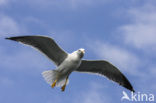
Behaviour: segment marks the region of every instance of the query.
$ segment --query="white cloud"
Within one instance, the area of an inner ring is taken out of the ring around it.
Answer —
[[[75,8],[81,6],[90,6],[97,5],[98,4],[107,2],[109,0],[95,0],[97,1],[91,0],[68,0],[68,4],[71,5],[72,8]]]
[[[154,78],[156,74],[156,65],[152,66],[154,67],[150,66],[152,67],[148,70],[150,70],[149,73],[150,75],[151,73],[150,77]]]
[[[74,103],[110,103],[110,98],[107,96],[108,95],[102,92],[101,93],[101,89],[105,88],[104,87],[103,85],[98,83],[99,82],[92,82],[94,83],[90,83],[90,87],[89,87],[84,91],[79,93],[79,95],[80,95],[82,96],[78,96],[74,101]]]
[[[18,43],[14,42],[15,43],[16,43],[16,44],[13,46],[6,45],[0,44],[0,55],[1,67],[4,67],[1,69],[7,70],[20,71],[24,72],[25,71],[29,72],[30,74],[37,73],[41,73],[42,71],[55,68],[51,62],[50,60],[45,57],[40,53],[37,51],[36,51],[29,47],[27,47],[23,45],[23,48],[21,48],[22,46],[22,44],[18,44]],[[17,46],[16,48],[15,46],[16,45],[21,45],[20,48],[20,50]],[[9,42],[11,43],[11,44],[9,45],[13,45],[13,42],[9,41],[7,42]],[[8,51],[11,49],[16,49],[14,50]]]
[[[69,30],[51,30],[51,32],[50,30],[48,34],[51,34],[49,36],[53,38],[60,46],[61,48],[70,53],[71,51],[72,53],[75,49],[79,49],[76,47],[76,45],[78,45],[77,41],[79,40],[77,38],[79,37],[76,35],[77,34]],[[72,51],[70,50],[72,45],[73,49],[72,47]],[[73,43],[74,43],[75,46],[73,46]]]
[[[12,86],[14,83],[14,81],[9,78],[5,77],[2,77],[1,75],[0,80],[0,84],[4,86]]]
[[[20,31],[19,27],[16,21],[15,21],[11,18],[5,15],[1,14],[0,15],[0,37],[3,36],[7,36],[9,34],[13,34],[21,32]]]
[[[122,48],[115,45],[112,45],[107,43],[103,43],[99,41],[95,42],[91,47],[89,44],[89,46],[95,53],[98,57],[98,58],[103,59],[104,59],[110,62],[116,66],[123,71],[130,73],[134,75],[138,75],[138,71],[139,72],[137,68],[139,66],[139,62],[140,62],[136,55]],[[141,74],[140,72],[139,74]]]
[[[28,33],[27,26],[26,28],[26,23],[30,21],[27,20],[27,16],[26,18],[23,18],[23,21],[25,22],[21,23],[19,22],[12,17],[2,13],[0,13],[0,37],[7,37],[20,35],[25,34],[31,34],[29,33]],[[39,20],[36,19],[36,21],[35,20],[35,18],[33,18],[32,21],[36,22],[37,22],[38,21],[40,24]]]
[[[119,29],[124,37],[125,42],[134,47],[146,50],[150,49],[151,50],[156,50],[156,28],[155,30],[156,24],[156,9],[155,5],[149,4],[142,7],[134,8],[127,11],[128,15],[130,18],[132,22],[123,26],[119,27],[121,28]]]
[[[0,6],[5,5],[8,3],[8,0],[0,0]]]
[[[29,0],[27,1],[28,5],[30,5],[36,8],[36,6],[39,6],[40,4],[40,8],[43,9],[49,9],[49,7],[53,7],[54,9],[58,8],[63,10],[66,9],[73,9],[71,10],[83,7],[92,6],[108,2],[110,2],[110,0],[95,0],[97,1],[91,0],[58,0],[60,1],[56,0],[35,0],[31,1],[33,0]]]
[[[0,45],[0,56],[1,66],[5,69],[19,71],[28,70],[28,71],[33,68],[35,68],[31,71],[41,71],[46,70],[49,68],[44,68],[49,65],[48,63],[49,60],[45,57],[42,58],[40,53],[37,54],[35,50],[29,50],[32,48],[28,48],[23,45],[23,48],[20,49],[16,47],[15,46],[16,45],[21,45],[22,47],[22,44],[18,44],[16,41],[16,44],[15,45],[13,43],[15,43],[15,42],[3,39],[6,37],[10,37],[13,36],[22,35],[24,33],[30,34],[28,33],[27,33],[25,25],[23,25],[19,23],[11,17],[7,16],[8,15],[2,14],[0,12],[0,40],[1,38]],[[34,18],[26,18],[27,21],[25,22],[29,22],[29,20],[36,22],[38,22],[40,21]],[[9,49],[16,49],[16,52],[13,52],[14,50],[9,51],[11,50]],[[14,46],[12,48],[13,44]],[[12,45],[12,46],[8,46],[11,45]],[[25,65],[24,67],[22,66]],[[10,43],[12,44],[9,44]],[[39,64],[41,65],[38,65]]]
[[[139,7],[132,8],[130,9],[126,9],[124,13],[126,13],[127,16],[129,20],[130,18],[130,23],[124,25],[120,27],[119,28],[120,33],[121,37],[122,38],[124,42],[123,43],[127,44],[137,50],[141,50],[142,53],[143,51],[142,58],[138,57],[140,58],[137,59],[141,61],[139,65],[139,67],[144,65],[144,67],[142,68],[147,68],[148,70],[147,71],[150,75],[150,77],[156,74],[153,73],[149,71],[153,70],[152,71],[154,70],[153,66],[151,69],[152,62],[149,57],[150,54],[153,58],[154,57],[156,56],[152,54],[155,53],[156,49],[156,28],[155,30],[156,24],[156,8],[153,2],[153,5],[152,2],[148,1],[150,2],[146,2],[143,6]],[[146,79],[148,79],[148,76],[146,75],[144,75]],[[144,61],[142,60],[143,58],[144,60]],[[135,57],[137,58],[136,55]],[[147,70],[145,69],[145,71],[144,72]],[[133,53],[135,53],[134,51]],[[148,64],[147,62],[148,60]]]

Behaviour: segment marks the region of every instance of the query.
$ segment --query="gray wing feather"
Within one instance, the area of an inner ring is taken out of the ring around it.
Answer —
[[[8,39],[16,41],[29,45],[39,50],[43,53],[48,57],[58,66],[62,63],[67,56],[68,54],[59,47],[52,38],[47,37],[43,36],[17,36],[19,37],[15,37],[5,38]]]
[[[87,72],[94,73],[98,74],[97,73],[105,76],[111,80],[115,81],[116,82],[126,88],[134,92],[132,85],[130,83],[126,77],[114,66],[108,62],[103,60],[99,60],[93,61],[82,60],[81,64],[77,70],[76,68],[76,71],[81,72]]]

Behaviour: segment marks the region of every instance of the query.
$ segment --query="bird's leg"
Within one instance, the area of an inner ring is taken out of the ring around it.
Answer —
[[[65,83],[61,88],[62,92],[64,91],[68,80],[69,75],[68,77],[67,75]]]
[[[54,88],[56,84],[57,80],[57,79],[52,83],[51,87]]]
[[[58,73],[55,80],[52,84],[51,87],[54,88],[55,87],[60,75],[59,72]]]

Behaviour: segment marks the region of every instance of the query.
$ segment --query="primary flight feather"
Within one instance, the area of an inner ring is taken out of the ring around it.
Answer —
[[[100,74],[107,77],[108,78],[113,81],[116,82],[122,86],[134,92],[134,90],[132,86],[126,77],[114,66],[110,63],[106,61],[102,60],[84,60],[82,59],[84,55],[85,51],[83,48],[77,50],[72,53],[67,53],[57,45],[55,41],[51,38],[44,36],[20,36],[16,37],[12,37],[6,38],[6,39],[12,40],[23,43],[27,45],[29,45],[37,49],[47,56],[47,57],[51,59],[57,67],[55,70],[52,70],[44,71],[42,74],[47,83],[49,83],[53,89],[56,86],[61,86],[62,91],[64,91],[66,86],[68,83],[68,78],[71,73],[75,71],[78,72],[87,72],[96,74]]]

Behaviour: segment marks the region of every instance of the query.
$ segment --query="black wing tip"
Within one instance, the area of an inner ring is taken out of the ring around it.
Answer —
[[[20,39],[20,38],[33,37],[45,37],[49,38],[51,37],[39,35],[26,35],[24,36],[19,36],[11,37],[7,37],[4,39],[13,40]],[[53,38],[51,38],[51,39],[52,39]]]
[[[135,90],[132,88],[126,88],[129,90],[134,93],[135,93]]]
[[[19,37],[8,37],[4,39],[11,40],[15,40]]]
[[[133,92],[135,92],[135,89],[134,91],[133,87],[127,78],[123,75],[124,81],[123,79],[124,82],[122,86],[129,90]]]
[[[10,40],[13,40],[13,37],[8,37],[4,39]]]
[[[10,39],[10,37],[6,37],[5,39]]]
[[[135,93],[135,91],[132,87],[131,91],[134,93]]]
[[[132,90],[133,93],[135,93],[135,90]]]
[[[7,37],[4,39],[11,40],[18,41],[16,40],[26,37],[24,36],[18,36],[16,37]]]
[[[124,86],[124,87],[133,92],[135,92],[135,91],[130,83],[127,84],[129,85]]]

